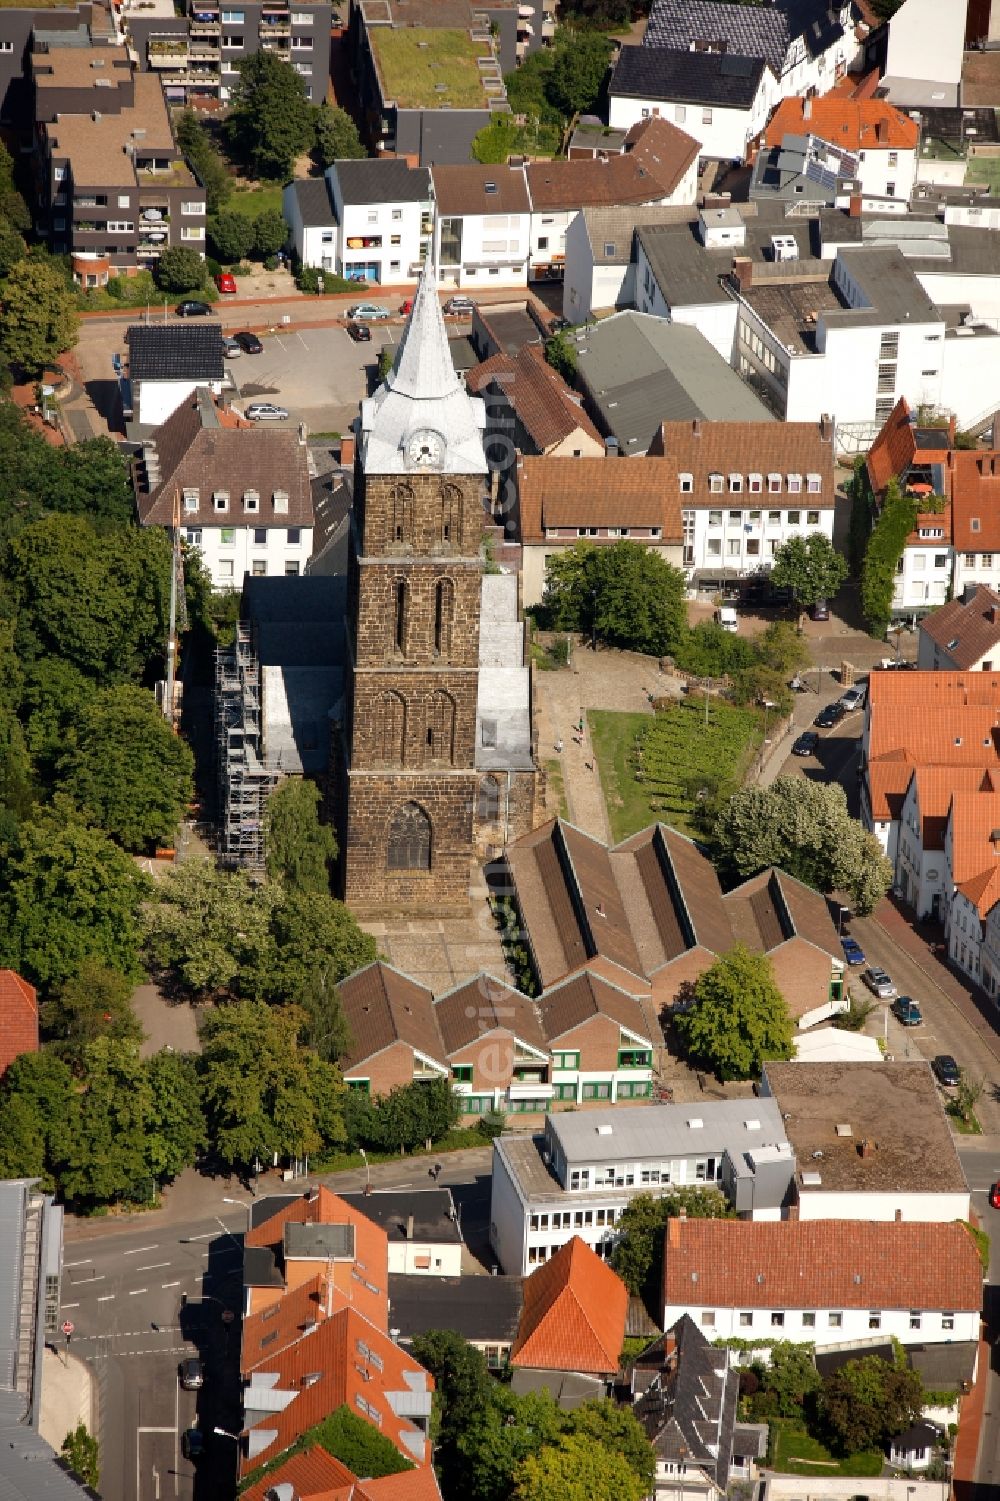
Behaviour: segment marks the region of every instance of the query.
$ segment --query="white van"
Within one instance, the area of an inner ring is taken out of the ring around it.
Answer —
[[[730,605],[722,605],[716,611],[715,620],[725,632],[736,633],[738,629],[738,618],[736,608]]]

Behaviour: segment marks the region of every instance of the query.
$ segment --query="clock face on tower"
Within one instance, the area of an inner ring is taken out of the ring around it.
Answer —
[[[409,464],[420,467],[432,467],[437,465],[443,460],[445,449],[444,439],[437,431],[430,429],[417,429],[406,440],[406,454]]]

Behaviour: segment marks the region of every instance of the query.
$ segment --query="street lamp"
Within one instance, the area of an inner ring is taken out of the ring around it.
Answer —
[[[359,1152],[363,1159],[365,1165],[366,1177],[365,1194],[370,1195],[372,1191],[370,1177],[370,1167],[366,1151],[363,1147],[359,1147]]]
[[[763,698],[761,702],[764,709],[764,721],[760,760],[760,772],[764,771],[763,770],[766,747],[770,743],[767,736],[768,722],[768,711],[776,707],[775,702]]]
[[[598,592],[596,588],[591,590],[591,645],[592,651],[596,653],[596,604]]]
[[[843,920],[845,915],[850,916],[851,908],[839,904],[838,913],[838,938],[842,937],[842,928]]]

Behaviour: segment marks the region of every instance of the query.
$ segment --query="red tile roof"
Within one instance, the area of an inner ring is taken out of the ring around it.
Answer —
[[[726,1308],[979,1310],[982,1304],[982,1271],[977,1249],[967,1231],[959,1224],[901,1222],[672,1220],[668,1223],[664,1259],[664,1297],[667,1308],[701,1306]]]
[[[957,791],[985,793],[1000,791],[1000,776],[978,767],[935,767],[919,767],[913,774],[916,780],[915,794],[921,822],[921,843],[923,848],[943,850],[945,829],[953,794]]]
[[[670,460],[651,457],[636,457],[626,461],[601,458],[580,458],[568,464],[562,458],[525,456],[517,470],[522,543],[545,541],[545,528],[610,527],[660,527],[663,543],[680,543],[682,536],[680,499]]]
[[[984,792],[955,792],[952,797],[949,818],[951,845],[951,875],[956,885],[960,886],[987,871],[995,870],[1000,859],[1000,838],[994,843],[991,836],[1000,830],[1000,793]]]
[[[811,134],[823,140],[851,151],[866,150],[915,150],[919,137],[919,127],[910,117],[883,100],[854,100],[828,96],[806,100],[797,97],[783,98],[765,129],[765,144],[769,147],[780,146],[786,134]]]
[[[517,1336],[511,1351],[511,1365],[516,1366],[604,1375],[618,1371],[628,1308],[628,1292],[619,1278],[579,1237],[574,1237],[523,1283],[524,1302]]]
[[[351,1224],[354,1228],[355,1266],[364,1274],[350,1277],[352,1303],[381,1329],[388,1329],[388,1238],[381,1228],[326,1187],[322,1187],[296,1198],[262,1224],[251,1229],[244,1241],[248,1247],[268,1246],[280,1253],[284,1224],[291,1222],[307,1224]]]
[[[283,1484],[291,1486],[297,1501],[351,1501],[356,1475],[319,1445],[314,1445],[301,1453],[293,1456],[277,1469],[271,1471],[242,1495],[242,1501],[264,1501],[265,1494],[273,1488]]]
[[[953,451],[948,454],[947,482],[952,508],[952,524],[953,544],[957,551],[980,552],[1000,551],[1000,452]]]
[[[0,972],[0,1077],[16,1058],[25,1053],[39,1051],[39,1029],[37,997],[34,988],[13,970],[3,968]]]

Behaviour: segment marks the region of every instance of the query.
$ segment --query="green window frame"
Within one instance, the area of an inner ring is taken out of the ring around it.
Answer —
[[[451,1070],[453,1081],[463,1083],[471,1083],[473,1079],[473,1065],[469,1064],[454,1065]]]
[[[487,1114],[493,1107],[492,1096],[487,1096],[468,1095],[470,1096],[459,1096],[459,1103],[460,1113],[464,1115],[480,1115]]]
[[[509,1107],[510,1113],[547,1113],[549,1106],[548,1101],[543,1099],[534,1100],[530,1099],[519,1099],[511,1101]]]
[[[651,1095],[652,1088],[651,1081],[620,1081],[617,1088],[617,1096],[618,1100],[646,1098]]]
[[[585,1082],[582,1087],[582,1100],[605,1100],[610,1101],[612,1097],[612,1080],[597,1080]]]
[[[562,1100],[577,1101],[577,1086],[573,1083],[562,1083],[554,1085],[554,1098]]]
[[[574,1070],[579,1070],[580,1055],[579,1051],[558,1051],[553,1053],[553,1067],[557,1069]]]
[[[354,1091],[370,1094],[370,1079],[366,1078],[361,1078],[357,1079],[349,1079],[345,1081],[348,1089]]]
[[[618,1049],[617,1060],[618,1069],[639,1068],[650,1068],[652,1064],[652,1055],[650,1050],[633,1047],[627,1047]]]

